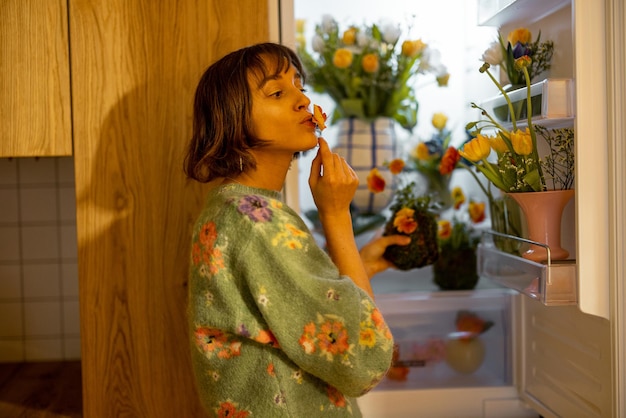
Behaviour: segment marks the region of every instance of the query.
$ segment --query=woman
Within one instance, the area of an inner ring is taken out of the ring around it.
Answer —
[[[407,236],[382,237],[365,246],[360,253],[354,241],[349,205],[358,184],[357,176],[346,162],[330,150],[325,140],[317,137],[310,109],[311,102],[304,93],[303,69],[296,54],[284,46],[268,43],[244,48],[227,55],[208,68],[197,87],[194,109],[194,130],[185,163],[186,175],[201,182],[214,182],[206,204],[194,227],[190,272],[189,324],[192,337],[194,371],[203,405],[212,416],[250,417],[361,416],[354,398],[365,393],[383,378],[391,362],[393,341],[388,328],[373,301],[370,276],[391,266],[382,256],[387,245],[408,245]],[[327,253],[320,249],[299,215],[283,203],[280,192],[294,156],[319,145],[312,164],[309,182],[327,241]]]

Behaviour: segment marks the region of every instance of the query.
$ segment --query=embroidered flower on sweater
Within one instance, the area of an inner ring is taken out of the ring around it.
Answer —
[[[246,215],[254,222],[268,222],[272,220],[272,211],[267,200],[259,196],[253,195],[246,195],[239,200],[238,207],[239,212]]]
[[[285,223],[276,234],[272,240],[272,245],[277,246],[281,245],[286,248],[291,249],[303,249],[302,241],[307,239],[307,234],[303,231],[299,229],[294,225],[290,223]]]
[[[211,274],[215,274],[224,268],[224,263],[222,250],[215,245],[217,240],[217,232],[215,222],[207,222],[201,226],[198,236],[192,244],[192,263],[199,268],[199,272],[202,277],[208,278]]]
[[[326,389],[327,394],[329,399],[334,406],[342,408],[345,408],[347,404],[346,400],[343,394],[338,390],[332,386],[327,386]]]
[[[328,361],[332,361],[336,355],[345,355],[349,354],[352,347],[348,340],[348,332],[342,319],[334,315],[324,315],[318,314],[317,320],[317,324],[314,322],[310,322],[304,326],[304,331],[299,340],[299,342],[307,354],[312,354],[319,349],[321,355],[325,356]]]
[[[218,418],[246,418],[250,415],[249,411],[242,410],[238,410],[238,404],[230,401],[220,402],[219,408],[216,409],[216,413]]]
[[[195,333],[196,347],[208,358],[212,358],[215,356],[222,359],[228,359],[240,355],[241,342],[233,338],[228,338],[227,334],[220,330],[215,328],[203,327],[197,327]]]

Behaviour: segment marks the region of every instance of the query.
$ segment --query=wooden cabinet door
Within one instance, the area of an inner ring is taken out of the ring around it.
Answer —
[[[67,156],[72,154],[70,85],[67,0],[1,0],[0,8],[0,157],[51,156]]]
[[[185,179],[182,169],[184,152],[191,134],[193,96],[199,78],[209,64],[233,49],[268,39],[268,0],[188,0],[166,1],[142,0],[70,0],[70,20],[76,188],[84,416],[101,418],[114,417],[203,417],[192,377],[186,318],[187,274],[191,227],[204,200],[203,186]]]

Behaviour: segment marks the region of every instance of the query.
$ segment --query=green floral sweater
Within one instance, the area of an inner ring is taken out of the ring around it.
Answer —
[[[361,417],[355,398],[369,391],[383,378],[392,360],[393,342],[389,328],[371,298],[347,277],[341,275],[326,253],[319,247],[301,218],[282,202],[280,193],[233,184],[218,187],[209,193],[207,204],[195,224],[192,242],[189,294],[189,321],[194,372],[204,406],[212,416],[235,418],[251,417],[268,418],[291,417]]]

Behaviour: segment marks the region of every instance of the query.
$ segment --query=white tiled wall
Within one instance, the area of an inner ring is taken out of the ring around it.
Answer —
[[[80,349],[75,194],[73,159],[69,157],[54,158],[26,158],[0,159],[0,362],[38,361],[80,358]]]

